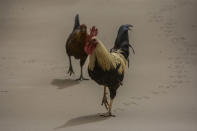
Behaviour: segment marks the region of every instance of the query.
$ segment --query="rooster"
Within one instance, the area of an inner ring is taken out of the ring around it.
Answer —
[[[102,115],[106,117],[110,116],[114,116],[111,112],[112,108],[112,104],[114,99],[116,95],[117,89],[122,85],[123,77],[124,79],[124,74],[129,55],[129,47],[133,47],[129,44],[128,30],[130,30],[130,27],[134,27],[131,25],[121,25],[119,29],[115,43],[114,47],[112,48],[110,52],[108,52],[103,43],[96,37],[97,35],[98,30],[93,26],[90,30],[90,36],[89,34],[86,41],[86,45],[84,49],[87,54],[91,56],[89,58],[88,71],[89,75],[91,79],[92,79],[97,83],[104,86],[104,92],[103,99],[101,105],[105,104],[105,106],[108,111],[107,113]],[[108,103],[107,98],[107,88],[109,89],[110,95],[110,103]]]
[[[71,56],[74,56],[76,60],[77,59],[80,59],[80,63],[81,71],[80,77],[76,80],[87,80],[83,75],[83,66],[86,60],[88,55],[85,53],[84,48],[84,47],[86,43],[86,37],[88,36],[87,27],[85,24],[80,25],[79,19],[79,15],[77,14],[75,17],[75,21],[73,30],[71,34],[69,36],[66,42],[66,47],[65,45],[67,56],[68,54],[69,62],[69,68],[68,72],[71,76],[74,73],[71,61]]]

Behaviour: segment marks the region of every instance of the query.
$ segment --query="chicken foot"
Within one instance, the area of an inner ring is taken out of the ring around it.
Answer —
[[[106,97],[107,94],[106,89],[107,87],[105,85],[104,89],[104,93],[101,105],[103,106],[104,103],[106,109],[108,110],[109,104],[107,100],[107,95]]]
[[[67,73],[71,76],[73,73],[74,75],[74,73],[71,61],[71,56],[69,56],[69,69]]]
[[[114,117],[116,116],[112,114],[111,111],[112,107],[113,99],[110,99],[110,101],[109,108],[107,113],[101,115],[101,116],[106,117]]]

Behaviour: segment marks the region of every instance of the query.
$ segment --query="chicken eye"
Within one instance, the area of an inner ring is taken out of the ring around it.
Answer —
[[[93,39],[93,42],[96,42],[96,39]]]

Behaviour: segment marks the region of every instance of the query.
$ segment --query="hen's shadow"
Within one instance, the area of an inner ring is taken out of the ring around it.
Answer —
[[[58,89],[62,89],[73,86],[80,83],[80,81],[69,79],[53,79],[51,83],[53,85],[58,87]]]
[[[89,115],[77,117],[69,120],[64,124],[54,129],[57,129],[69,127],[81,125],[91,123],[102,121],[110,118],[108,117],[103,117],[99,115],[101,114],[91,114],[93,115]]]

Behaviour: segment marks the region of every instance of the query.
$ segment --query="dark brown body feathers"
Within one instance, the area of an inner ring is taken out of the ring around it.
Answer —
[[[66,43],[66,51],[68,55],[69,56],[73,56],[77,59],[85,59],[87,58],[87,54],[85,53],[84,48],[86,41],[87,33],[84,33],[84,34],[80,32],[80,29],[78,29],[78,30],[74,32],[71,34],[70,35]]]

